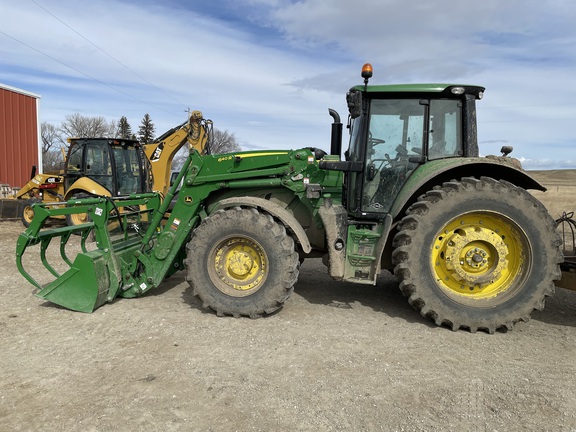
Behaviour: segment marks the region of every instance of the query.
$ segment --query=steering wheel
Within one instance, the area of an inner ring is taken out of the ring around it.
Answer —
[[[385,142],[385,140],[377,138],[374,138],[370,136],[368,140],[369,144],[370,145],[374,146],[375,145],[384,144]]]

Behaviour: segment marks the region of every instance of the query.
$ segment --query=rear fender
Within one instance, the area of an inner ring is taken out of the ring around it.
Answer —
[[[465,177],[490,177],[496,180],[504,180],[524,189],[546,190],[540,183],[531,177],[523,170],[511,162],[512,158],[481,157],[483,158],[454,158],[431,161],[418,167],[411,175],[398,195],[390,212],[395,219],[399,216],[402,217],[409,206],[416,201],[418,197],[436,186],[448,181]]]
[[[303,251],[307,254],[311,252],[312,248],[308,237],[303,228],[295,217],[288,211],[275,203],[259,197],[244,196],[242,197],[234,197],[221,200],[216,205],[211,211],[212,212],[237,206],[247,207],[251,207],[263,210],[279,220],[293,231]]]

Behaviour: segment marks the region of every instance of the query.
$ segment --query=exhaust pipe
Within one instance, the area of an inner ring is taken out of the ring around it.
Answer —
[[[336,110],[329,108],[329,114],[333,117],[333,121],[331,131],[331,142],[330,155],[336,155],[341,156],[342,140],[342,132],[343,126],[341,122],[340,117]]]

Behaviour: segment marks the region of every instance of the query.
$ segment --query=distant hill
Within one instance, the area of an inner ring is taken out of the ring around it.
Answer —
[[[538,181],[545,185],[572,185],[576,186],[576,169],[559,169],[557,170],[533,170],[527,171],[528,174]]]

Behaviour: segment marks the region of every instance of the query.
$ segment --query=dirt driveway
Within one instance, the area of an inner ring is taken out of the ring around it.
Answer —
[[[171,278],[158,291],[137,300],[120,299],[89,314],[76,313],[45,303],[32,295],[32,288],[18,273],[14,260],[16,237],[23,230],[19,222],[0,222],[0,344],[0,424],[5,431],[326,431],[335,430],[444,431],[576,431],[576,293],[559,289],[543,311],[535,313],[530,323],[520,323],[512,332],[494,334],[457,332],[435,327],[413,310],[399,292],[395,279],[387,273],[375,287],[332,282],[319,259],[304,262],[295,292],[281,312],[260,320],[220,318],[204,310],[191,294],[182,274]]]

